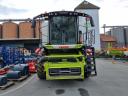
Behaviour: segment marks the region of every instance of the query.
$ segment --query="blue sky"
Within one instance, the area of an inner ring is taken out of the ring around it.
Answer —
[[[0,0],[0,19],[23,18],[31,18],[41,13],[53,11],[62,10],[74,10],[75,7],[83,1],[84,0]],[[92,3],[100,7],[99,13],[100,27],[104,24],[109,25],[128,25],[128,0],[87,0],[87,1]]]

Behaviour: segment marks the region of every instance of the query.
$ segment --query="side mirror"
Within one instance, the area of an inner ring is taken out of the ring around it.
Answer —
[[[36,26],[36,20],[34,18],[32,21],[32,28],[35,28]]]
[[[94,22],[91,16],[90,18],[90,22],[92,27],[96,26],[94,24]]]

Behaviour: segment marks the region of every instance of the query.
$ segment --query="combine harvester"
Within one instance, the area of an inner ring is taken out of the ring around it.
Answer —
[[[32,25],[33,29],[35,30],[37,22],[43,23],[47,21],[48,25],[41,27],[42,34],[42,38],[41,45],[42,56],[39,57],[37,67],[37,74],[40,80],[41,79],[51,80],[64,79],[78,79],[83,80],[88,77],[97,75],[95,60],[95,50],[93,46],[92,48],[92,42],[88,43],[86,43],[90,40],[94,39],[92,35],[88,32],[88,28],[87,24],[90,24],[92,28],[94,25],[92,17],[87,14],[75,12],[73,11],[54,11],[56,12],[51,12],[43,14],[41,14],[33,18]],[[81,32],[79,28],[79,19],[80,17],[84,18],[84,19],[86,22],[85,28],[86,32]],[[43,31],[43,28],[45,28],[48,27],[48,31],[47,32]]]
[[[110,48],[107,50],[107,54],[110,56],[114,56],[116,60],[118,58],[122,60],[124,59],[128,61],[128,48]]]

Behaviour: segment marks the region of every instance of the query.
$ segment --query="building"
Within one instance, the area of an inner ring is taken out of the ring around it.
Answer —
[[[106,50],[108,48],[116,47],[116,39],[113,37],[108,35],[102,34],[100,34],[101,48],[102,50]]]
[[[93,29],[95,32],[95,44],[92,45],[97,49],[95,50],[100,50],[101,49],[100,40],[99,24],[99,9],[101,9],[97,6],[89,2],[84,0],[84,1],[77,6],[74,10],[77,12],[85,13],[90,15],[91,16],[92,16],[95,26],[96,27],[90,28]],[[86,18],[81,18],[80,21],[80,25],[85,25],[84,24],[85,19],[84,21],[84,19]],[[79,29],[84,33],[85,32],[85,28],[83,28],[80,26]]]
[[[43,27],[48,24],[45,24],[43,21],[43,24],[37,24],[36,28],[34,29],[31,28],[31,24],[32,24],[30,19],[26,20],[28,19],[23,20],[17,19],[19,20],[14,19],[15,20],[11,19],[7,20],[0,20],[0,22],[4,22],[1,24],[0,25],[0,46],[6,45],[7,46],[26,47],[24,48],[30,49],[34,49],[40,46],[39,45],[39,44],[48,42],[47,41],[47,35],[48,27]],[[75,9],[75,11],[80,12],[86,13],[93,17],[94,22],[95,26],[96,27],[90,28],[91,31],[92,29],[94,33],[95,31],[95,40],[96,40],[94,45],[93,46],[98,50],[100,50],[100,43],[99,26],[99,12],[98,12],[100,8],[99,7],[92,4],[86,1],[83,1],[82,3],[78,5]],[[85,18],[82,18],[81,17],[80,22],[81,25],[84,24],[83,19],[85,20]],[[86,29],[82,27],[78,28],[84,33]],[[38,30],[40,30],[44,33],[42,35],[41,32]],[[18,21],[20,23],[15,23]],[[40,25],[42,26],[40,28]],[[42,28],[43,29],[39,29],[41,28]],[[48,23],[47,21],[46,23]],[[41,38],[42,36],[42,40]]]
[[[107,32],[105,33],[107,34],[114,37],[115,39],[116,37],[117,43],[117,47],[128,47],[128,27],[124,26],[115,26],[111,27],[111,29]]]
[[[8,20],[3,20],[3,21],[0,25],[0,46],[7,46],[16,47],[25,48],[29,50],[33,50],[34,51],[38,46],[39,48],[40,38],[39,24],[38,22],[35,29],[34,29],[30,26],[32,26],[31,20],[19,20],[19,22],[18,23],[14,22],[18,20],[19,19],[15,20],[12,19]]]

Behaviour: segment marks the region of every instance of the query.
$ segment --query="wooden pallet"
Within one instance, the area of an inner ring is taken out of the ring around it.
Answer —
[[[0,89],[3,90],[15,84],[14,82],[10,81],[5,85],[1,86],[0,85]]]
[[[27,79],[28,75],[24,76],[20,77],[22,78],[16,79],[7,79],[10,81],[19,81],[19,82],[24,80]]]

